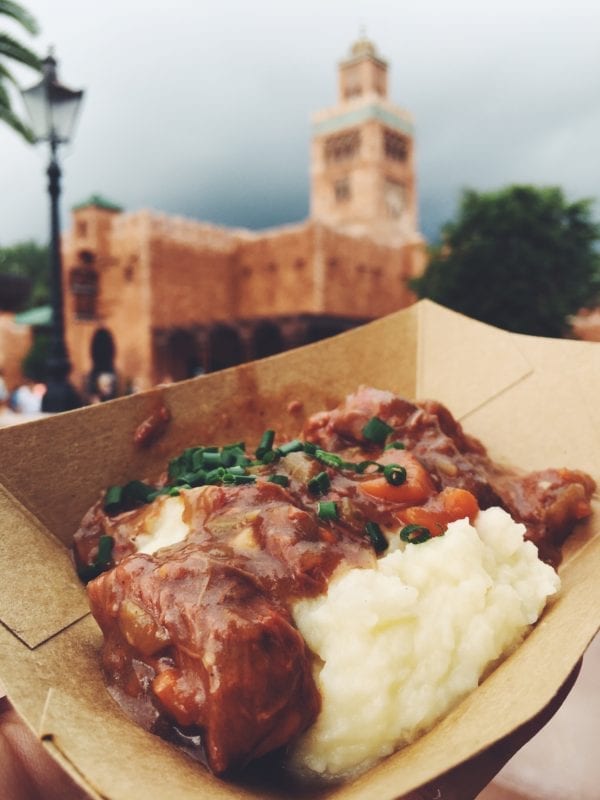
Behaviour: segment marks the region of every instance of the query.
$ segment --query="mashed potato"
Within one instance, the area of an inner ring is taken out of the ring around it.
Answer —
[[[410,544],[381,558],[374,569],[352,569],[331,582],[326,595],[298,602],[293,609],[296,624],[316,656],[315,677],[322,699],[322,710],[315,724],[301,737],[291,756],[292,768],[330,778],[358,773],[426,731],[455,704],[476,686],[489,667],[519,644],[544,607],[547,597],[558,591],[561,582],[552,568],[539,560],[534,544],[523,541],[524,528],[498,507],[480,512],[473,528],[466,519],[450,524],[445,535],[417,545]]]

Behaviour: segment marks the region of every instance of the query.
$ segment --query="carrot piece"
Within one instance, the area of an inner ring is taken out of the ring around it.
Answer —
[[[447,487],[423,506],[413,506],[400,510],[397,514],[398,518],[406,524],[415,524],[428,528],[432,536],[440,535],[444,533],[449,523],[460,519],[468,518],[471,523],[479,511],[477,500],[471,492],[459,488]]]
[[[406,451],[394,451],[393,461],[406,469],[407,475],[406,481],[398,486],[392,485],[383,477],[378,476],[360,483],[359,488],[364,492],[374,497],[398,503],[422,503],[426,500],[435,492],[435,488],[428,473],[420,462],[416,458]]]

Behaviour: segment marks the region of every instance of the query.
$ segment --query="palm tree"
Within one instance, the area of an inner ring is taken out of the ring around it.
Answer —
[[[39,57],[32,51],[17,41],[10,35],[0,30],[0,121],[3,121],[29,141],[33,141],[33,134],[27,125],[17,116],[12,107],[8,87],[9,82],[19,87],[16,81],[4,62],[23,64],[41,72],[41,63]],[[16,21],[31,34],[35,34],[39,31],[35,19],[20,5],[12,0],[0,0],[0,20],[6,17]]]

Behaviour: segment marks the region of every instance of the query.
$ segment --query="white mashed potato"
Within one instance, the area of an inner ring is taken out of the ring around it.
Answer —
[[[454,705],[476,686],[488,667],[518,644],[541,613],[548,597],[558,591],[561,582],[553,569],[538,559],[536,546],[523,540],[524,526],[514,522],[504,510],[493,508],[480,513],[473,528],[466,519],[450,524],[445,535],[417,545],[410,544],[381,558],[374,569],[352,569],[331,582],[326,595],[296,603],[293,613],[297,626],[316,656],[315,678],[322,697],[322,710],[315,724],[300,738],[290,760],[295,769],[332,778],[362,771],[427,730]]]

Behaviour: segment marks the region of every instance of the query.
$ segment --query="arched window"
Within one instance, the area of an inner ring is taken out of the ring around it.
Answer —
[[[74,306],[75,318],[79,320],[92,320],[96,318],[97,314],[98,274],[93,265],[95,256],[89,251],[81,251],[79,255],[79,264],[70,270],[69,281],[69,286],[74,298]]]

